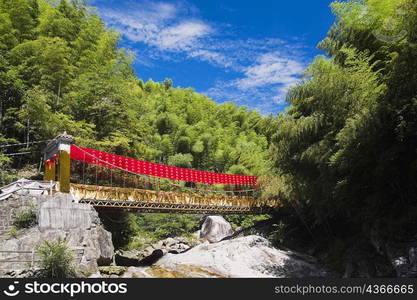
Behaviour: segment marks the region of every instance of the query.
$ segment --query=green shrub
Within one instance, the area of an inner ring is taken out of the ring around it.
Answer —
[[[16,215],[14,217],[13,222],[13,226],[17,228],[18,229],[29,228],[37,224],[37,209],[35,205],[32,205],[32,206],[20,212]]]
[[[139,232],[146,232],[150,234],[154,239],[159,240],[164,239],[170,237],[176,237],[185,235],[190,234],[198,230],[199,220],[199,216],[195,215],[177,214],[142,214],[136,216],[136,222]]]
[[[239,227],[242,228],[246,228],[252,226],[257,222],[269,219],[271,217],[268,215],[246,215],[237,214],[233,215],[226,215],[224,216],[225,220],[229,222],[232,226],[233,230]]]
[[[284,241],[285,237],[285,224],[282,222],[277,223],[279,224],[274,224],[272,225],[272,229],[268,236],[267,237],[275,246],[282,245]]]
[[[40,270],[41,277],[48,278],[66,278],[75,277],[75,273],[76,274],[73,262],[74,260],[74,255],[70,249],[69,249],[64,240],[59,239],[58,241],[54,242],[45,241],[40,245],[38,247],[37,252],[40,257],[40,264],[41,272]]]
[[[10,226],[9,233],[13,238],[17,238],[18,237],[19,229],[14,226],[12,226],[11,228]]]
[[[104,226],[107,231],[111,232],[113,245],[117,249],[125,247],[130,241],[133,236],[135,236],[137,229],[135,222],[135,218],[133,214],[126,211],[113,211],[109,212],[105,211],[100,211],[99,214]]]
[[[190,237],[192,233],[198,230],[200,217],[198,215],[184,214],[136,214],[138,215],[131,214],[129,218],[130,228],[134,233],[130,238],[129,243],[123,246],[126,249],[142,249],[155,242],[170,237]]]
[[[143,233],[139,234],[141,235],[136,235],[132,237],[131,238],[129,242],[124,248],[127,250],[134,250],[132,249],[139,250],[143,250],[145,249],[153,243],[155,242],[155,238],[153,238],[149,235],[151,234]]]
[[[10,174],[9,173],[7,170],[10,165],[11,161],[10,157],[4,156],[0,152],[0,186],[3,186],[9,184],[14,178],[14,176]],[[0,141],[3,142],[2,140],[2,136],[0,134]]]

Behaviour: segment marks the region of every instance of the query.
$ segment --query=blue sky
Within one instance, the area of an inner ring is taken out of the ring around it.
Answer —
[[[220,1],[214,0],[199,1],[191,0],[156,1],[150,0],[91,0],[91,5],[97,7],[99,14],[108,25],[122,34],[121,46],[127,48],[136,54],[135,69],[138,76],[144,80],[162,81],[166,78],[172,78],[175,87],[191,87],[198,92],[205,94],[217,102],[233,101],[240,105],[245,105],[264,114],[282,112],[286,108],[285,97],[288,87],[297,82],[299,76],[316,55],[321,54],[316,48],[317,43],[324,38],[334,19],[329,6],[331,0],[268,0],[247,1],[227,0]]]

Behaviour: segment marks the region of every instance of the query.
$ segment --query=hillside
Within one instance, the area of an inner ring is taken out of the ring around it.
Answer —
[[[39,163],[41,145],[29,142],[48,140],[64,130],[76,138],[77,144],[131,157],[175,166],[227,173],[259,175],[264,197],[278,197],[282,204],[273,217],[274,224],[265,235],[276,244],[316,256],[330,268],[350,277],[414,276],[417,215],[417,2],[413,0],[349,1],[336,1],[331,6],[337,20],[318,47],[325,55],[316,57],[287,96],[288,110],[275,116],[265,116],[229,102],[219,104],[192,90],[175,87],[172,80],[143,82],[133,70],[134,54],[119,47],[119,34],[106,27],[95,11],[78,0],[0,0],[0,178],[4,182],[10,179],[9,168],[22,169],[25,165]],[[113,231],[125,228],[116,246],[143,246],[140,240],[156,227],[162,228],[161,236],[151,238],[167,238],[173,230],[183,235],[191,233],[197,226],[197,217],[181,216],[135,216],[127,214],[121,217],[126,223],[113,226]],[[255,219],[231,216],[236,226],[251,225]],[[32,153],[14,157],[8,154],[25,150]],[[29,143],[18,147],[1,147],[12,143]]]
[[[271,119],[230,103],[218,104],[191,89],[174,88],[170,78],[161,83],[150,81],[145,83],[136,77],[132,68],[133,54],[118,47],[119,34],[107,28],[93,9],[84,5],[82,1],[2,0],[0,4],[0,87],[2,91],[0,109],[0,143],[27,142],[50,139],[65,130],[76,138],[77,144],[94,147],[114,153],[150,161],[184,167],[242,174],[262,174],[266,167],[265,152],[268,146],[267,125]],[[19,167],[26,162],[39,162],[39,153],[19,159]]]

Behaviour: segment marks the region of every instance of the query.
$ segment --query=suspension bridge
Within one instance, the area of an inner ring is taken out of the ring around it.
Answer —
[[[72,136],[65,133],[48,142],[43,154],[44,164],[44,180],[57,182],[56,187],[58,192],[71,194],[74,200],[80,203],[87,203],[96,207],[108,207],[124,209],[133,209],[146,212],[216,213],[244,213],[251,214],[268,213],[280,203],[275,200],[265,200],[260,197],[260,190],[256,176],[235,175],[218,173],[175,167],[134,159],[76,145]]]

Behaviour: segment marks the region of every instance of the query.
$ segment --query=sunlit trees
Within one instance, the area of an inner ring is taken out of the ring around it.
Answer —
[[[99,17],[81,1],[60,0],[56,1],[37,0],[0,0],[0,99],[0,134],[21,141],[52,138],[63,130],[75,136],[77,143],[141,159],[180,166],[223,172],[237,172],[241,170],[251,174],[261,174],[266,164],[265,152],[268,147],[259,124],[264,119],[259,113],[242,108],[230,103],[219,105],[190,89],[175,88],[171,78],[159,83],[150,80],[145,83],[136,77],[132,67],[135,55],[124,49],[118,49],[119,34],[107,28]]]
[[[280,115],[273,124],[274,131],[270,153],[277,177],[266,188],[269,194],[276,195],[302,212],[301,221],[307,220],[307,229],[314,233],[313,238],[334,241],[339,238],[344,251],[349,247],[350,239],[369,240],[371,230],[379,230],[385,236],[398,233],[401,227],[415,219],[416,207],[415,203],[417,168],[417,122],[417,71],[416,17],[417,3],[411,0],[395,1],[367,1],[335,2],[332,6],[339,20],[319,47],[328,53],[329,58],[319,57],[309,66],[301,82],[290,91],[287,99],[291,106],[287,114]]]

